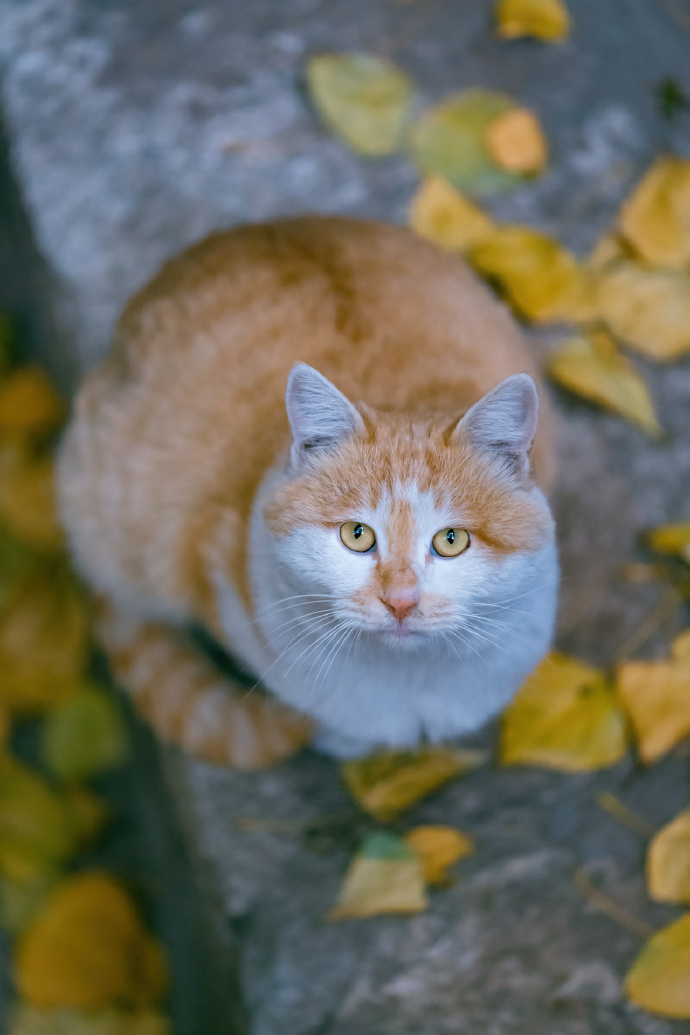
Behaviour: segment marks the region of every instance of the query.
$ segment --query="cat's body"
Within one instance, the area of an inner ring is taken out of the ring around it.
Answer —
[[[341,753],[448,738],[477,727],[506,703],[547,648],[553,627],[557,572],[552,521],[546,501],[524,470],[536,420],[536,398],[529,378],[515,378],[458,424],[460,416],[505,377],[535,369],[514,320],[462,264],[396,227],[315,216],[215,235],[173,260],[125,309],[112,353],[84,384],[61,455],[59,480],[63,514],[80,569],[111,606],[105,637],[121,674],[161,732],[214,759],[252,764],[251,741],[266,707],[226,686],[184,638],[186,627],[202,624],[276,696],[315,721],[323,745]],[[431,538],[447,526],[468,534],[469,547],[461,556],[438,556]],[[551,465],[547,428],[542,418],[532,451],[537,482],[548,484]],[[346,545],[340,527],[355,522],[377,538],[370,552]],[[307,367],[296,368],[285,405],[285,383],[296,360],[312,365],[341,392]],[[280,735],[269,730],[269,758],[283,753]],[[280,715],[290,741],[296,728],[293,717]]]

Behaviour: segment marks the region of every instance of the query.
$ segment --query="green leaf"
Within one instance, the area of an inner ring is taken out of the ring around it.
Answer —
[[[407,115],[413,87],[408,77],[391,63],[375,56],[363,54],[328,54],[312,57],[307,64],[307,79],[312,100],[330,129],[356,151],[373,156],[389,154],[398,147]]]
[[[50,713],[46,720],[43,731],[42,752],[45,763],[50,770],[66,782],[86,779],[97,773],[117,766],[123,762],[127,753],[127,736],[119,710],[109,694],[93,684],[89,685],[76,696]]]

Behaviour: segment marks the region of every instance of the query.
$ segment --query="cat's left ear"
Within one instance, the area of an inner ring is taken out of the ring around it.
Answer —
[[[355,407],[340,391],[315,369],[304,363],[298,363],[293,368],[288,379],[286,393],[286,408],[293,436],[291,458],[294,466],[298,467],[308,460],[309,454],[335,446],[348,437],[365,428],[363,419]]]
[[[523,476],[529,472],[529,451],[536,431],[539,405],[536,387],[531,377],[523,373],[508,377],[474,404],[459,422],[453,434],[467,438],[478,449],[501,460],[511,473]]]

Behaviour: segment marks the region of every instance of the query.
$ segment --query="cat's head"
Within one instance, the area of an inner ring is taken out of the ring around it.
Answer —
[[[271,553],[282,574],[281,583],[308,602],[311,593],[316,614],[329,609],[334,617],[350,627],[381,637],[383,643],[407,648],[461,627],[478,605],[507,600],[520,591],[537,555],[553,540],[553,520],[544,497],[531,480],[529,454],[537,423],[538,399],[534,381],[524,373],[507,378],[463,414],[410,414],[379,412],[351,402],[315,369],[300,363],[290,373],[285,401],[293,437],[288,473],[263,504],[264,521],[275,548]]]

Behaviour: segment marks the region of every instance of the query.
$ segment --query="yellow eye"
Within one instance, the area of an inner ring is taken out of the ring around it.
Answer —
[[[459,528],[444,528],[436,533],[431,541],[434,549],[440,556],[449,558],[458,556],[466,550],[470,544],[470,536],[466,529]]]
[[[356,552],[366,552],[372,548],[376,541],[374,532],[370,527],[360,522],[352,521],[348,521],[343,524],[340,529],[340,538],[344,545],[349,549]]]

